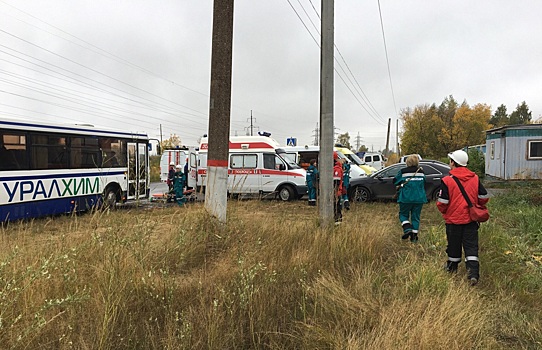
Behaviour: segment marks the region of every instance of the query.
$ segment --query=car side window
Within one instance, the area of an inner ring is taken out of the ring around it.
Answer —
[[[395,177],[400,170],[401,169],[405,167],[406,166],[394,166],[396,167],[391,167],[383,172],[382,173],[382,177]]]
[[[440,171],[439,171],[433,167],[429,165],[423,165],[422,168],[424,172],[425,175],[430,175],[441,174]]]
[[[375,155],[374,157],[374,161],[380,161],[380,156],[379,155]]]

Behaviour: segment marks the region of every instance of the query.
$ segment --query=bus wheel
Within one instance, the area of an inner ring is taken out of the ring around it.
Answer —
[[[113,188],[109,188],[105,190],[103,197],[103,207],[106,209],[113,209],[115,208],[118,201],[117,191]]]
[[[291,186],[290,186],[287,185],[280,188],[278,193],[279,197],[282,201],[289,201],[293,199],[294,197],[294,192]]]

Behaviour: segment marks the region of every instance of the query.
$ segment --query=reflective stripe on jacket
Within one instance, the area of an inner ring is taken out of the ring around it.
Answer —
[[[396,186],[400,185],[404,186],[399,191],[397,201],[399,203],[411,203],[418,204],[427,203],[427,199],[425,189],[425,175],[422,168],[414,167],[407,167],[400,170],[394,179],[394,183]]]

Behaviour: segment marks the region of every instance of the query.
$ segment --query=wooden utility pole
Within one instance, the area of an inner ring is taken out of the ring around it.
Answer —
[[[390,134],[391,122],[391,118],[389,118],[388,121],[387,136],[386,141],[386,145],[385,150],[386,154],[383,154],[387,157],[390,152],[389,151],[389,144]]]
[[[396,122],[396,152],[398,157],[402,156],[401,155],[399,147],[399,138],[398,133],[399,135],[399,119],[397,119]]]
[[[320,89],[320,158],[318,163],[320,170],[320,181],[319,210],[321,223],[323,227],[328,227],[333,224],[333,203],[334,199],[333,186],[333,161],[334,109],[334,61],[334,0],[322,0],[321,5],[321,66]]]
[[[210,94],[208,146],[207,175],[207,183],[205,197],[205,208],[222,223],[226,223],[229,139],[231,104],[232,57],[234,0],[214,0],[213,21]]]
[[[160,156],[163,153],[162,148],[163,143],[162,130],[162,124],[160,124],[160,144],[158,148],[159,152],[158,152]]]

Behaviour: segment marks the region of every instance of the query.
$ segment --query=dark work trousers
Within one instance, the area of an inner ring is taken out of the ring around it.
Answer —
[[[462,250],[464,251],[468,278],[474,278],[479,279],[478,237],[478,233],[479,223],[475,222],[457,225],[455,224],[446,224],[446,233],[448,245],[446,250],[448,257],[448,269],[453,272],[457,270],[457,266],[461,260],[462,254]]]
[[[342,202],[341,198],[342,197],[336,196],[334,200],[334,218],[335,222],[341,222],[342,220]]]

